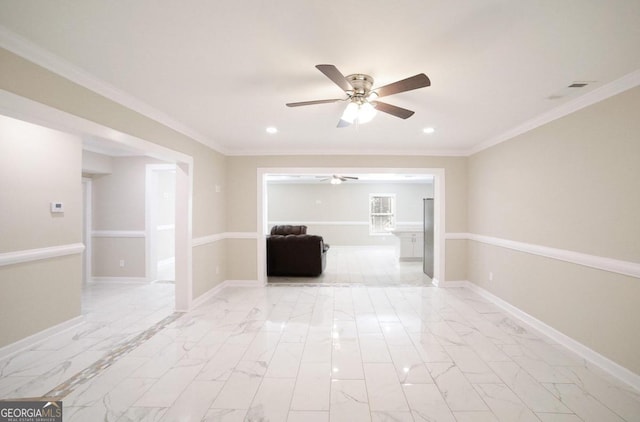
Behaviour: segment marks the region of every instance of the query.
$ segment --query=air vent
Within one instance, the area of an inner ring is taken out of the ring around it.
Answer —
[[[595,83],[597,81],[573,81],[572,83],[546,97],[549,100],[556,100],[577,95],[581,95],[579,89]]]

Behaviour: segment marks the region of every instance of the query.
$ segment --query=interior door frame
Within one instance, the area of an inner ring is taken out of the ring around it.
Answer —
[[[145,249],[146,271],[145,279],[149,282],[157,281],[158,267],[158,262],[156,250],[157,242],[157,224],[156,217],[157,211],[154,206],[158,187],[157,182],[157,173],[167,171],[176,172],[176,164],[146,164],[145,171]],[[175,216],[174,218],[174,228],[175,226]],[[174,248],[174,257],[175,255],[175,246]]]
[[[287,167],[285,168],[257,168],[257,175],[257,246],[257,276],[259,284],[266,285],[268,280],[266,273],[266,237],[268,233],[268,208],[267,175],[281,175],[348,174],[369,173],[378,174],[423,175],[430,175],[434,177],[434,275],[432,279],[433,285],[437,286],[444,280],[445,270],[446,243],[445,238],[445,218],[446,212],[445,189],[445,168],[381,168],[377,167],[365,168],[303,167],[293,168]]]
[[[176,164],[176,237],[175,241],[176,257],[175,311],[185,311],[189,310],[193,301],[192,256],[192,220],[193,174],[194,160],[192,156],[160,145],[151,141],[134,136],[32,100],[0,89],[0,114],[17,119],[74,135],[81,139],[85,136],[102,138],[138,150],[146,156]]]
[[[93,234],[92,215],[92,179],[87,177],[82,177],[83,195],[83,241],[85,248],[83,252],[83,263],[84,267],[83,276],[83,285],[92,281],[92,238]]]

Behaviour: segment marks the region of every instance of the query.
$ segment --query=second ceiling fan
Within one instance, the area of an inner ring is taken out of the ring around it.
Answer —
[[[409,110],[376,100],[378,98],[416,89],[430,86],[430,79],[423,73],[377,88],[373,89],[374,80],[371,76],[363,74],[352,74],[345,77],[334,65],[326,64],[320,64],[315,67],[337,85],[347,94],[347,98],[337,99],[318,100],[290,103],[285,104],[289,107],[294,107],[348,101],[349,103],[336,127],[346,127],[354,123],[366,123],[374,117],[376,110],[384,112],[403,119],[407,119],[413,115],[414,111]]]

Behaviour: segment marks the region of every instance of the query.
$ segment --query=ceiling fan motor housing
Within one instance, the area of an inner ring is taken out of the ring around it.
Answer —
[[[374,80],[371,76],[363,74],[352,74],[345,77],[353,87],[353,94],[350,95],[351,98],[361,104],[361,103],[365,102],[371,91],[372,85],[373,87]]]

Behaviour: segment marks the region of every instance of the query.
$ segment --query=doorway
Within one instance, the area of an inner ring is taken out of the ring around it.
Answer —
[[[147,279],[152,282],[175,282],[175,214],[176,168],[174,164],[146,164],[146,173],[145,205],[146,213],[146,233]]]
[[[262,284],[267,284],[266,265],[266,238],[269,229],[268,212],[268,177],[276,175],[307,175],[330,174],[380,174],[404,176],[417,175],[429,175],[433,177],[433,197],[435,202],[434,215],[434,249],[433,253],[434,267],[432,283],[437,286],[439,282],[444,279],[445,269],[445,207],[444,194],[445,190],[444,169],[440,168],[258,168],[257,173],[258,180],[257,199],[258,206],[257,215],[258,238],[257,255],[258,281]]]
[[[28,99],[3,90],[0,94],[0,112],[4,115],[53,129],[75,134],[82,138],[91,137],[108,141],[121,147],[132,149],[144,155],[168,162],[176,163],[175,230],[175,310],[185,311],[190,308],[192,301],[192,247],[191,243],[192,229],[193,167],[194,160],[192,156],[131,135],[59,110],[41,103]]]
[[[82,281],[84,285],[92,280],[92,208],[92,180],[87,177],[83,177],[82,180],[83,204],[83,220],[82,233],[83,243],[85,247],[82,261],[83,265],[82,272]]]

